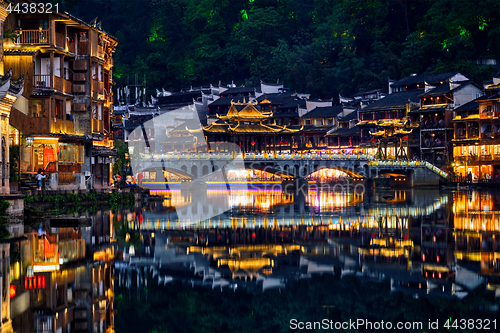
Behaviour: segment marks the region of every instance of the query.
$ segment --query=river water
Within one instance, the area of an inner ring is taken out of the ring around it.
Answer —
[[[12,325],[15,331],[77,332],[82,331],[155,332],[254,332],[293,331],[298,328],[341,331],[371,331],[391,328],[395,331],[471,331],[481,326],[495,331],[499,328],[498,307],[500,296],[500,192],[421,189],[378,190],[326,188],[310,186],[308,190],[283,192],[280,186],[272,187],[254,183],[250,188],[231,189],[209,184],[203,199],[195,192],[175,189],[151,191],[164,199],[116,211],[97,211],[90,220],[70,221],[52,220],[49,225],[35,226],[26,233],[27,239],[11,244],[11,297]],[[351,326],[356,319],[361,326]],[[399,323],[407,329],[396,329]]]

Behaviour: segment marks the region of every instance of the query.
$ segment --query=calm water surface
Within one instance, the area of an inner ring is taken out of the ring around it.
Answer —
[[[119,332],[227,332],[242,331],[269,332],[294,330],[290,322],[343,322],[353,320],[423,323],[423,330],[417,326],[406,331],[428,331],[429,319],[440,326],[435,331],[445,331],[444,325],[448,319],[492,320],[488,327],[499,329],[498,308],[500,297],[500,193],[473,191],[402,190],[338,192],[328,188],[317,188],[286,194],[279,188],[252,187],[248,190],[233,190],[228,197],[224,188],[208,185],[207,200],[202,202],[176,189],[153,192],[166,198],[140,207],[113,212],[100,210],[87,221],[52,221],[28,231],[27,239],[11,244],[11,310],[12,326],[16,332],[102,332],[115,330]],[[366,327],[360,327],[357,331],[372,331]]]

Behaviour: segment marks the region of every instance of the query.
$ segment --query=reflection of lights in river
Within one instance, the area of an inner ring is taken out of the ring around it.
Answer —
[[[329,225],[330,229],[341,230],[341,225],[351,225],[355,228],[379,229],[381,225],[391,229],[396,228],[406,230],[410,224],[410,219],[419,219],[423,216],[442,216],[440,221],[448,221],[445,214],[449,208],[452,213],[456,230],[485,231],[500,231],[500,213],[493,208],[495,198],[492,194],[476,192],[446,194],[438,196],[434,199],[427,198],[422,204],[414,204],[408,191],[396,191],[390,192],[391,199],[368,205],[360,205],[363,201],[363,193],[343,192],[334,192],[318,187],[305,192],[305,197],[284,194],[279,186],[265,188],[255,187],[244,190],[235,190],[226,198],[234,209],[231,214],[227,212],[206,221],[176,221],[169,226],[175,228],[186,228],[192,223],[203,228],[210,226],[229,227],[254,227],[298,225]],[[209,188],[207,195],[212,200],[223,200],[224,188],[216,189]],[[153,225],[157,228],[167,228],[167,218],[154,217],[149,225]],[[172,206],[178,204],[171,200],[165,200],[164,204]],[[179,199],[180,204],[190,202],[188,198]],[[147,228],[147,223],[143,223],[140,228]],[[450,198],[454,204],[447,204]],[[129,215],[126,220],[131,220]]]

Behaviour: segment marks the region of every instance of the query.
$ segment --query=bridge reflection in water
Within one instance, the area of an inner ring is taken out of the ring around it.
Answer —
[[[188,196],[176,202],[168,200],[125,215],[122,222],[131,230],[141,234],[143,240],[139,248],[125,249],[125,260],[120,269],[119,284],[130,288],[139,285],[149,278],[159,279],[159,283],[179,278],[190,283],[215,288],[255,285],[264,290],[271,288],[283,288],[293,280],[319,274],[351,275],[391,283],[391,289],[418,295],[431,295],[462,298],[475,290],[490,289],[500,296],[500,217],[498,209],[500,194],[473,192],[448,192],[407,190],[364,193],[324,191],[320,188],[288,196],[279,190],[257,189],[232,193],[228,200],[232,209],[208,220],[198,221],[180,221],[175,219],[174,211],[192,203]],[[217,189],[207,195],[218,196]],[[143,271],[140,266],[150,267]]]

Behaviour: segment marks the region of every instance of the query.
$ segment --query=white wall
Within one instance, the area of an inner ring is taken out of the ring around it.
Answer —
[[[278,85],[269,85],[261,82],[261,92],[264,94],[280,93],[279,89],[280,89],[284,88],[282,84]]]
[[[54,57],[54,75],[58,77],[62,77],[61,61],[60,57]]]
[[[477,94],[483,95],[482,94],[482,90],[478,88],[474,85],[472,84],[468,84],[468,85],[454,92],[454,108],[457,108],[477,98]]]
[[[15,103],[14,102],[13,107],[20,111],[26,115],[30,114],[29,113],[29,105],[28,98],[27,100],[23,95],[19,96]]]
[[[40,61],[40,74],[45,75],[49,75],[50,73],[50,58],[41,58]]]

